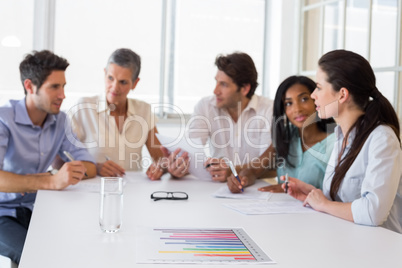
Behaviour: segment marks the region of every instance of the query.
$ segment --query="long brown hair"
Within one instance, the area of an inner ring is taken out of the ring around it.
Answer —
[[[361,56],[353,52],[344,50],[336,50],[327,53],[321,57],[318,63],[320,68],[326,73],[328,82],[332,85],[333,89],[338,92],[342,88],[347,88],[355,104],[364,112],[347,132],[344,138],[345,142],[348,138],[349,134],[352,129],[356,128],[356,134],[354,140],[348,153],[340,160],[335,168],[334,175],[331,183],[330,196],[334,200],[347,171],[353,163],[371,132],[379,125],[386,125],[392,128],[400,143],[400,128],[397,116],[391,104],[381,93],[376,86],[376,79],[373,71],[368,61]],[[345,148],[343,146],[339,156],[343,155]]]

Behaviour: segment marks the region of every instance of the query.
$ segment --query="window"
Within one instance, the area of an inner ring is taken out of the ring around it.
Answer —
[[[99,94],[104,91],[104,71],[108,58],[115,49],[125,47],[130,48],[141,56],[142,64],[139,84],[130,96],[152,103],[159,102],[160,61],[162,16],[162,1],[121,0],[117,1],[99,0],[87,0],[83,1],[75,0],[57,0],[55,11],[55,25],[54,48],[55,53],[66,58],[70,63],[66,73],[67,82],[66,91],[66,98],[63,104],[64,109],[74,103],[78,97]]]
[[[171,81],[167,92],[174,92],[173,97],[167,102],[176,104],[186,113],[191,113],[195,105],[201,97],[212,95],[214,90],[216,69],[214,62],[217,55],[222,53],[226,54],[236,51],[242,51],[248,53],[253,59],[259,74],[259,83],[261,84],[261,78],[263,62],[264,42],[264,11],[265,1],[256,0],[177,0],[176,13],[173,17],[175,21],[174,26],[175,31],[170,36],[170,44],[175,43],[174,49],[169,50],[174,54],[174,64],[170,64],[169,71],[173,71],[170,77]],[[261,85],[257,89],[257,94],[261,94]]]
[[[0,16],[1,20],[0,27],[0,57],[1,61],[0,68],[0,105],[2,105],[9,99],[20,99],[25,95],[20,81],[19,65],[25,54],[32,50],[33,44],[33,32],[31,27],[27,27],[27,25],[33,25],[34,5],[32,0],[15,0],[13,1],[0,1]]]
[[[320,8],[312,8],[314,9],[307,10],[304,14],[304,19],[305,25],[304,30],[303,47],[304,49],[302,55],[303,55],[302,66],[302,70],[314,70],[317,62],[319,58],[320,46],[319,32],[320,32]]]
[[[318,59],[322,55],[330,50],[343,48],[358,53],[368,59],[372,66],[376,75],[378,89],[391,101],[398,113],[400,118],[402,114],[400,97],[402,88],[401,81],[402,62],[401,57],[402,52],[401,37],[401,17],[402,12],[401,1],[395,0],[340,0],[336,1],[316,0],[305,0],[301,10],[301,25],[303,25],[301,39],[303,46],[301,53],[300,73],[310,77],[314,75]]]
[[[192,113],[194,107],[201,97],[213,94],[215,71],[214,60],[219,53],[231,53],[235,51],[244,51],[252,56],[260,75],[259,79],[261,84],[263,69],[265,0],[162,0],[158,1],[126,0],[113,1],[103,0],[88,0],[84,1],[56,0],[55,21],[54,52],[68,58],[71,64],[67,72],[67,91],[68,97],[63,105],[67,108],[78,97],[91,94],[98,94],[104,90],[103,70],[110,54],[117,48],[127,47],[138,53],[142,59],[141,79],[136,89],[130,95],[135,98],[144,100],[157,106],[162,103],[173,104],[185,113]],[[257,93],[261,94],[261,85]]]
[[[347,1],[346,16],[345,39],[345,49],[353,51],[362,55],[368,55],[369,43],[369,27],[368,29],[370,14],[370,1]],[[361,40],[358,42],[356,41]]]
[[[118,48],[127,47],[138,53],[142,59],[141,79],[135,91],[129,96],[140,99],[159,107],[163,104],[174,104],[178,110],[187,114],[192,113],[194,105],[203,97],[213,94],[216,70],[214,62],[217,55],[241,51],[248,53],[254,60],[259,74],[257,94],[262,94],[264,77],[268,73],[269,65],[264,71],[266,32],[266,0],[118,0],[114,1],[104,0],[8,0],[0,2],[0,55],[3,63],[1,67],[0,87],[1,101],[23,97],[18,67],[25,54],[35,50],[49,49],[68,60],[70,65],[66,73],[67,82],[65,99],[62,109],[67,111],[79,97],[100,94],[104,89],[104,68],[111,53]],[[171,111],[166,106],[157,115],[164,117]]]

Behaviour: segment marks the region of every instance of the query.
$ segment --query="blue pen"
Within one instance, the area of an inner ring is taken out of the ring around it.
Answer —
[[[63,151],[64,155],[71,161],[75,161],[75,160],[72,155],[68,152],[67,151]],[[85,171],[84,175],[87,177],[88,177],[87,173]]]
[[[241,181],[233,164],[232,161],[229,160],[229,165],[231,170],[233,174],[240,184],[241,184]],[[244,192],[244,190],[245,189],[241,188],[241,192]]]

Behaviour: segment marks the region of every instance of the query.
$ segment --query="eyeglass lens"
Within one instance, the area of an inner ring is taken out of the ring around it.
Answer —
[[[156,199],[187,199],[188,197],[188,195],[184,192],[169,192],[157,191],[159,192],[154,192],[151,196],[151,198]]]

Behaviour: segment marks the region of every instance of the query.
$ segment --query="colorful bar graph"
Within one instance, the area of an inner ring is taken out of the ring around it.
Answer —
[[[141,256],[148,256],[144,263],[236,263],[240,262],[249,263],[274,263],[254,242],[245,232],[242,228],[226,229],[218,229],[164,228],[153,228],[150,237],[153,237],[154,241],[145,243],[153,246],[148,249],[153,251],[146,254],[141,252]]]

